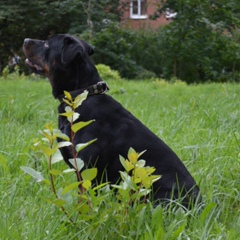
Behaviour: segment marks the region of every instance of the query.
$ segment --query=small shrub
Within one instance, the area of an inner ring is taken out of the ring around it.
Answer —
[[[100,64],[96,65],[96,67],[99,72],[100,76],[104,81],[113,80],[121,80],[121,78],[119,72],[117,70],[113,70],[108,66],[103,64]]]
[[[167,87],[169,85],[169,81],[168,83],[165,79],[159,78],[156,78],[152,79],[155,85],[161,87]]]
[[[187,83],[175,77],[174,77],[172,78],[171,78],[169,82],[175,85],[187,85]]]
[[[156,78],[156,74],[154,72],[147,70],[143,68],[137,73],[136,79],[144,80],[147,79]]]
[[[2,74],[3,77],[6,78],[8,77],[8,79],[13,79],[13,80],[20,76],[21,75],[20,73],[20,69],[18,65],[17,66],[16,64],[12,70],[8,67],[10,66],[7,66],[3,69]]]

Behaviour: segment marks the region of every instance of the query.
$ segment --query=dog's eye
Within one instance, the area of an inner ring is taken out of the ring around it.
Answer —
[[[47,49],[49,46],[50,45],[46,42],[45,41],[44,45]]]

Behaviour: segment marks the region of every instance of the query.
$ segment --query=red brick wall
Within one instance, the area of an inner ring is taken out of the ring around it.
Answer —
[[[165,14],[161,14],[163,15],[155,20],[150,20],[149,17],[156,11],[157,7],[153,0],[148,0],[147,17],[148,15],[147,19],[131,19],[130,16],[130,9],[125,12],[121,22],[123,27],[126,27],[134,29],[139,29],[150,28],[155,29],[159,27],[160,26],[164,26],[170,22],[172,20],[168,20],[165,18]]]

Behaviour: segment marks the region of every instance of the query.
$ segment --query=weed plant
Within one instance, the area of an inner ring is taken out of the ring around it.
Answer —
[[[240,111],[239,104],[240,84],[207,84],[201,85],[167,84],[162,81],[108,81],[111,89],[109,93],[167,143],[180,157],[200,186],[206,206],[200,213],[198,208],[184,211],[174,203],[166,208],[162,206],[154,207],[149,203],[143,206],[140,203],[138,209],[130,208],[126,216],[126,211],[116,211],[118,202],[114,201],[115,197],[109,189],[103,188],[104,203],[98,215],[90,223],[85,219],[79,220],[76,226],[67,221],[60,208],[55,207],[46,201],[50,198],[49,187],[43,182],[38,183],[28,175],[21,170],[20,166],[28,166],[39,172],[46,174],[49,168],[44,157],[32,150],[35,138],[46,123],[52,122],[53,126],[57,126],[57,111],[58,101],[53,99],[48,82],[43,79],[34,81],[22,76],[0,78],[0,84],[1,93],[0,98],[0,198],[1,204],[0,239],[123,239],[220,239],[240,240],[240,190],[239,186],[240,160]],[[75,174],[67,174],[66,186],[76,181]],[[56,166],[61,170],[66,169],[66,163],[60,162]],[[61,185],[60,178],[56,185]]]

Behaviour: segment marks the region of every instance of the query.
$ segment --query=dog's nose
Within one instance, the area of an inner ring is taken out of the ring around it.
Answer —
[[[24,44],[28,44],[26,43],[30,42],[30,38],[25,38],[24,40]]]
[[[25,46],[29,46],[33,44],[35,42],[33,40],[29,38],[25,38],[24,41],[23,45]]]

